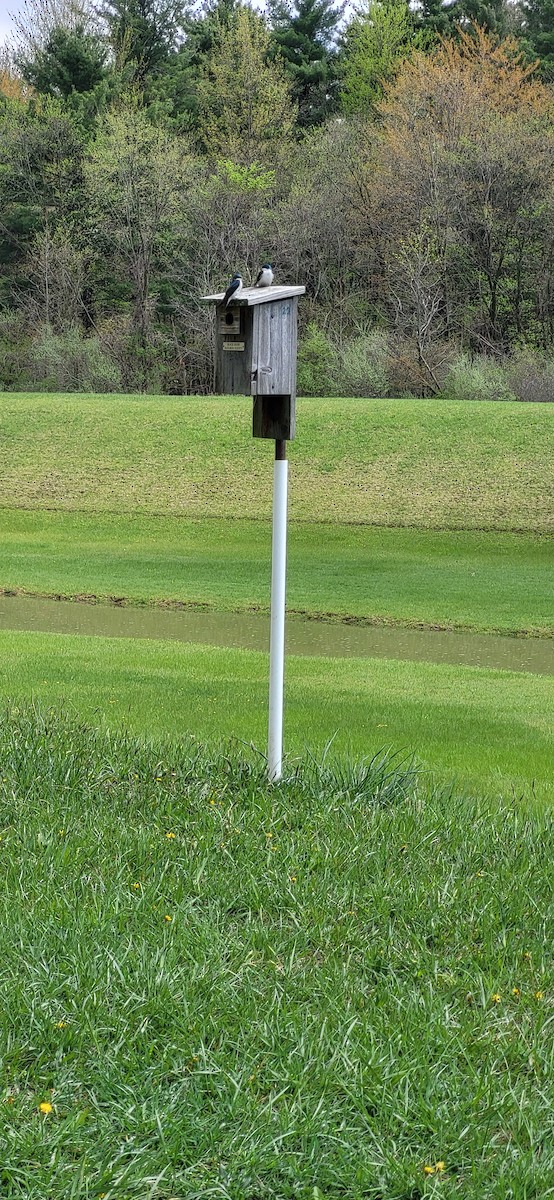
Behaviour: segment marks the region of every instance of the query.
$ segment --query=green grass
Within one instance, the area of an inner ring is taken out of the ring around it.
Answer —
[[[554,678],[492,669],[372,659],[289,658],[287,662],[285,731],[285,751],[294,757],[308,750],[318,753],[331,739],[334,751],[360,757],[387,747],[414,754],[437,779],[450,780],[478,791],[543,801],[554,799],[552,712],[554,708]],[[164,642],[2,631],[0,635],[0,699],[39,697],[46,704],[64,701],[89,720],[152,737],[166,734],[174,739],[190,734],[214,746],[222,737],[236,737],[265,749],[267,742],[268,658],[261,653]]]
[[[288,563],[288,606],[290,611],[362,618],[410,625],[554,634],[552,599],[554,592],[554,552],[550,538],[527,534],[427,531],[310,523],[290,525]],[[170,601],[222,610],[268,609],[271,535],[268,523],[253,521],[192,520],[134,515],[55,513],[4,510],[0,512],[1,565],[0,587],[46,595],[117,597],[142,602]]]
[[[485,528],[542,532],[554,529],[554,485],[551,468],[554,453],[554,409],[551,405],[455,403],[431,400],[305,400],[298,401],[298,435],[291,447],[291,517],[296,520],[323,520],[338,524],[365,523],[426,528]],[[247,398],[5,395],[0,397],[0,433],[3,455],[0,479],[0,506],[97,512],[144,512],[197,517],[268,518],[271,508],[272,444],[251,438],[251,401]]]
[[[552,1196],[554,1176],[552,974],[554,825],[550,814],[484,804],[423,789],[408,769],[394,774],[386,762],[350,769],[304,765],[290,780],[270,789],[257,762],[230,754],[212,756],[186,743],[177,747],[93,732],[55,716],[13,713],[0,721],[1,918],[0,923],[2,1079],[0,1193],[14,1200],[255,1200],[502,1200]]]

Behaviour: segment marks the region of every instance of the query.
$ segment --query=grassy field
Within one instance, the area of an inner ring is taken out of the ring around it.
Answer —
[[[287,661],[284,781],[270,788],[259,750],[266,743],[267,655],[166,642],[2,631],[0,635],[0,1058],[0,1195],[8,1200],[441,1200],[544,1200],[554,1195],[553,1024],[554,678],[482,668],[364,659],[292,658]],[[292,458],[289,605],[309,615],[552,635],[553,423],[551,406],[452,405],[433,402],[302,401]],[[0,398],[0,588],[237,610],[266,606],[269,586],[271,447],[249,438],[249,400],[4,396]]]
[[[554,634],[554,546],[548,537],[530,534],[431,531],[295,523],[290,526],[288,562],[288,610],[421,626]],[[17,511],[4,509],[0,514],[0,588],[46,595],[117,597],[143,602],[171,601],[221,610],[268,609],[271,542],[270,524],[257,521],[193,520],[133,515]]]
[[[425,792],[410,770],[393,771],[387,762],[350,770],[304,764],[291,779],[269,790],[260,767],[246,757],[207,756],[198,748],[107,736],[54,716],[13,713],[0,720],[1,919],[0,924],[2,1076],[0,1191],[5,1200],[350,1200],[528,1200],[552,1196],[554,1179],[553,1060],[554,826],[551,815]]]
[[[528,801],[554,800],[553,677],[489,669],[375,659],[289,658],[287,662],[285,749],[293,759],[309,750],[320,754],[331,739],[333,753],[362,757],[386,747],[417,756],[429,775],[472,790]],[[192,735],[213,746],[223,738],[237,738],[265,750],[267,735],[268,662],[265,654],[248,651],[218,649],[179,643],[1,631],[0,636],[0,699],[36,697],[48,705],[64,701],[87,719],[115,728],[127,728],[146,737]]]
[[[431,400],[302,400],[298,401],[298,435],[291,447],[291,519],[440,528],[519,530],[542,532],[554,530],[554,405],[456,403]],[[251,402],[248,398],[15,395],[5,393],[0,404],[1,469],[0,474],[0,507],[170,514],[190,517],[269,518],[271,508],[272,444],[251,438]]]
[[[288,608],[313,616],[528,634],[553,635],[554,555],[552,551],[554,422],[551,406],[455,404],[433,401],[307,401],[299,404],[299,437],[291,447],[291,511]],[[266,608],[269,598],[271,445],[250,438],[248,399],[3,395],[0,402],[2,449],[0,484],[0,588],[56,595],[115,597],[138,602],[182,603],[231,610]],[[293,755],[335,739],[337,749],[365,755],[385,744],[415,752],[441,779],[455,777],[476,789],[550,797],[554,680],[488,670],[393,662],[313,659],[288,663],[286,749]],[[4,634],[1,679],[2,694],[67,700],[89,717],[148,733],[191,731],[212,743],[230,733],[265,746],[267,661],[262,654],[102,640]]]

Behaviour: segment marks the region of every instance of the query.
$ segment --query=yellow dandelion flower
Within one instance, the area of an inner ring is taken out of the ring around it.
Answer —
[[[501,1000],[501,995],[498,993],[494,993],[491,998],[494,1003],[499,1003]]]
[[[132,884],[134,890],[139,890],[141,886],[140,882],[134,882],[133,885]]]
[[[445,1171],[446,1166],[445,1161],[441,1160],[435,1163],[435,1172],[437,1173],[441,1173]]]
[[[176,838],[176,836],[174,832],[169,831],[165,833],[166,838],[171,840]]]
[[[40,1112],[47,1115],[53,1112],[53,1107],[51,1103],[47,1102],[41,1102],[38,1107]]]
[[[67,1026],[67,1022],[63,1020],[61,1020],[56,1023],[56,1028],[61,1029],[66,1028]]]
[[[424,1174],[429,1175],[433,1175],[435,1172],[435,1168],[431,1165],[424,1165],[423,1170]]]
[[[164,920],[169,923],[172,921],[172,916],[167,914],[164,916]]]
[[[476,872],[476,877],[482,877],[484,876],[484,872],[481,870],[480,870]]]
[[[539,990],[535,992],[535,999],[541,1001],[544,997],[544,992],[541,990]]]
[[[512,989],[512,995],[515,997],[519,997],[521,993],[519,988],[514,986]]]
[[[297,876],[295,875],[291,875],[290,877],[289,875],[290,882],[296,882],[297,878]]]

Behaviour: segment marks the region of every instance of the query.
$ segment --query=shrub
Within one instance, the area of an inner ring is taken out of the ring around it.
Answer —
[[[506,369],[490,357],[483,355],[473,357],[467,354],[461,354],[450,364],[445,377],[441,394],[450,400],[503,401],[515,400],[515,396],[510,386]]]
[[[299,346],[298,355],[297,380],[298,394],[306,396],[327,396],[336,394],[335,383],[338,372],[338,352],[325,332],[313,322],[308,325]]]
[[[62,334],[56,334],[46,325],[40,331],[31,348],[28,365],[30,385],[44,391],[91,392],[104,392],[117,391],[121,385],[120,373],[117,366],[104,351],[97,337],[93,336],[85,337],[80,329],[75,327]]]
[[[508,370],[508,378],[511,389],[516,399],[525,402],[554,403],[554,361],[548,359],[537,351],[531,348],[525,348],[514,356]]]
[[[359,335],[348,341],[340,352],[340,375],[335,381],[336,387],[343,396],[378,397],[385,396],[388,391],[388,346],[386,334],[379,330],[372,330]]]
[[[0,313],[0,390],[16,390],[21,387],[24,379],[26,361],[28,350],[28,340],[22,315],[14,310],[8,310]]]

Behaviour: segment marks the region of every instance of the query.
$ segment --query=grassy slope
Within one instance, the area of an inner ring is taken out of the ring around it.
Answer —
[[[94,734],[51,718],[0,720],[0,863],[1,1050],[2,1059],[0,1192],[8,1200],[211,1200],[484,1200],[549,1196],[554,1176],[552,1041],[554,831],[551,815],[488,807],[443,795],[429,798],[407,778],[304,770],[298,779],[269,790],[262,772],[242,761]]]
[[[490,669],[372,659],[289,658],[287,663],[285,749],[294,756],[308,748],[320,753],[331,738],[334,751],[360,756],[374,753],[385,746],[414,754],[438,777],[497,794],[554,799],[552,710],[554,701],[554,678]],[[47,703],[67,702],[88,719],[131,729],[148,737],[193,735],[214,745],[223,737],[236,737],[265,749],[267,730],[267,656],[257,652],[216,649],[177,643],[47,634],[0,632],[0,698],[37,697]]]
[[[288,562],[288,606],[290,610],[371,618],[417,625],[553,633],[554,554],[550,539],[541,536],[458,531],[454,532],[327,526],[309,523],[290,527]],[[138,515],[43,513],[2,510],[0,514],[0,587],[43,594],[114,596],[143,601],[169,600],[224,609],[268,608],[271,534],[266,522],[195,521]]]
[[[418,400],[301,400],[298,404],[298,437],[291,447],[291,518],[425,527],[488,528],[542,531],[554,529],[554,483],[551,468],[554,451],[554,405],[454,403]],[[271,502],[271,444],[250,438],[251,402],[246,398],[154,398],[17,395],[3,394],[0,403],[0,434],[3,456],[0,478],[0,506],[115,512],[134,511],[193,516],[269,517]]]

